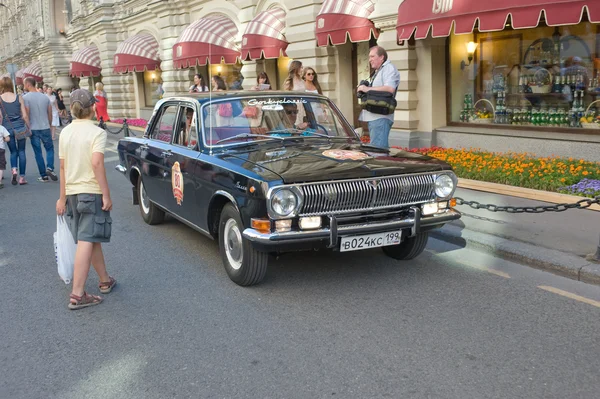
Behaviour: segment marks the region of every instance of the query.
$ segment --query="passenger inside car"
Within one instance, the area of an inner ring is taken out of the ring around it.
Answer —
[[[182,115],[182,119],[179,125],[179,132],[177,137],[176,144],[183,146],[188,146],[190,143],[190,138],[195,139],[196,133],[191,129],[195,129],[195,125],[193,124],[194,118],[194,110],[188,107]],[[195,142],[191,144],[195,144]]]

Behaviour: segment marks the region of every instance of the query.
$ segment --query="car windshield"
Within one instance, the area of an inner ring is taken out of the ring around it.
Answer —
[[[238,145],[257,141],[282,140],[294,137],[315,138],[331,140],[341,139],[350,140],[357,140],[356,134],[347,123],[343,122],[337,109],[332,108],[326,99],[306,97],[283,96],[263,97],[252,97],[214,102],[203,106],[203,137],[205,145],[212,146]]]

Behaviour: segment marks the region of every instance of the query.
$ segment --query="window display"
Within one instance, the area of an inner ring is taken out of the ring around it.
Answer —
[[[598,59],[597,26],[589,23],[583,23],[573,26],[549,27],[486,33],[476,33],[472,35],[452,35],[450,39],[450,110],[452,122],[540,127],[600,129],[600,67],[600,59]]]

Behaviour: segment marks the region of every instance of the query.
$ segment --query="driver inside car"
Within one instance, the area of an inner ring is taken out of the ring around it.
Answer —
[[[314,129],[309,127],[309,123],[304,121],[296,125],[299,111],[297,103],[287,103],[283,105],[283,110],[285,114],[284,118],[281,121],[272,131],[282,132],[273,134],[273,136],[284,137],[288,137],[292,135],[291,133],[285,133],[286,130],[303,130],[302,135],[308,136],[317,131]]]

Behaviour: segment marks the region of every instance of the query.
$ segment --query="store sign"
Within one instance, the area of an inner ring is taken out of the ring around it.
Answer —
[[[317,22],[317,26],[319,29],[323,29],[325,25],[325,21],[324,18],[319,18]]]
[[[433,4],[432,11],[433,14],[442,14],[448,12],[452,10],[453,2],[453,0],[433,0]]]

